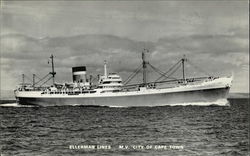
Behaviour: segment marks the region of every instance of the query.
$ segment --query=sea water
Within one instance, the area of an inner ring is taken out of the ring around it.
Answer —
[[[23,155],[28,156],[40,155],[44,156],[69,155],[150,155],[188,155],[192,156],[197,155],[248,155],[249,140],[248,131],[249,122],[248,118],[249,112],[249,99],[229,99],[229,106],[223,106],[212,105],[208,106],[182,106],[178,105],[174,106],[148,107],[114,108],[107,107],[77,106],[43,107],[34,107],[20,106],[16,104],[5,104],[0,106],[0,118],[1,122],[0,133],[0,152],[1,156]]]

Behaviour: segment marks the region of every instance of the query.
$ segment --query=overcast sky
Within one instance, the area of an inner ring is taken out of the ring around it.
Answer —
[[[1,1],[1,67],[1,90],[8,90],[13,89],[21,80],[21,74],[24,73],[32,78],[32,74],[34,73],[41,77],[50,71],[50,66],[47,62],[51,52],[55,55],[56,78],[57,82],[72,81],[71,66],[86,65],[89,73],[96,75],[103,72],[103,61],[108,60],[109,72],[118,72],[124,80],[140,65],[141,52],[144,48],[148,48],[150,52],[147,57],[151,64],[163,71],[165,71],[185,54],[192,62],[204,70],[213,75],[224,76],[228,76],[234,73],[234,80],[231,92],[249,92],[249,16],[249,1],[217,1],[213,0],[204,2],[200,1],[169,1],[122,1],[118,2],[114,1],[74,1],[70,2],[66,1]],[[192,68],[187,65],[187,76],[202,76],[202,73],[196,72]],[[152,73],[151,79],[156,78],[156,73]]]

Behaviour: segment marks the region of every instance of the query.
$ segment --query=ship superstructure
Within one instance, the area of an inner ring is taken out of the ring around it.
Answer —
[[[118,75],[115,73],[110,73],[108,76],[107,71],[107,65],[105,60],[104,63],[104,75],[100,77],[99,81],[99,85],[98,86],[95,90],[100,93],[117,92],[121,91],[122,89],[123,84],[122,83],[122,78]]]
[[[104,72],[102,76],[98,76],[97,81],[95,84],[91,74],[88,78],[86,67],[84,66],[73,67],[72,72],[73,82],[60,84],[55,82],[55,76],[53,55],[51,55],[52,72],[35,83],[35,75],[33,75],[33,84],[25,84],[23,75],[23,82],[15,91],[15,95],[18,103],[28,105],[50,106],[59,105],[87,105],[110,106],[134,107],[139,106],[151,106],[174,105],[180,103],[210,103],[212,104],[219,100],[225,100],[227,96],[232,83],[232,77],[223,77],[221,78],[212,76],[187,78],[185,74],[185,64],[188,60],[185,56],[181,59],[167,71],[163,72],[152,65],[145,59],[145,49],[142,53],[142,64],[123,82],[122,78],[116,73],[108,73],[107,68],[107,62],[104,60]],[[149,67],[156,71],[160,76],[154,81],[148,81],[147,72],[147,67]],[[141,71],[143,76],[142,83],[130,84],[129,83]],[[178,79],[171,77],[175,71],[180,68],[182,69],[182,78]],[[47,86],[37,85],[50,75],[44,84],[52,78],[53,82],[51,86]]]

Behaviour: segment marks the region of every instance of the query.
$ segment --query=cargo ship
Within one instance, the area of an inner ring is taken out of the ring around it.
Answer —
[[[54,57],[52,54],[50,58],[52,66],[52,71],[48,73],[45,77],[36,81],[36,75],[33,73],[33,83],[31,84],[25,83],[25,77],[23,73],[23,82],[15,89],[14,93],[18,104],[25,105],[50,106],[75,105],[92,106],[126,107],[157,106],[185,104],[196,105],[219,104],[218,101],[224,101],[226,101],[232,82],[232,76],[228,77],[217,77],[208,75],[203,77],[194,77],[190,78],[185,76],[185,63],[190,61],[184,56],[175,64],[165,72],[161,71],[155,67],[145,59],[145,54],[148,50],[143,50],[142,55],[142,63],[124,82],[122,79],[117,73],[107,73],[107,62],[104,60],[104,71],[102,76],[98,76],[96,84],[90,74],[88,79],[87,74],[86,66],[78,66],[72,68],[72,72],[73,82],[60,84],[55,82]],[[148,81],[147,70],[149,67],[159,74],[159,77],[154,81]],[[142,73],[142,82],[140,83],[128,84],[138,73]],[[182,70],[182,78],[177,78],[171,77],[178,69]],[[53,80],[52,85],[48,86],[42,86],[51,79]],[[222,105],[228,105],[224,102]]]

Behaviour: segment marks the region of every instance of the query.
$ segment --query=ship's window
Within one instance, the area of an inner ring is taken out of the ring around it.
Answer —
[[[106,82],[103,82],[103,84],[110,84],[112,82],[108,81],[104,81]]]

